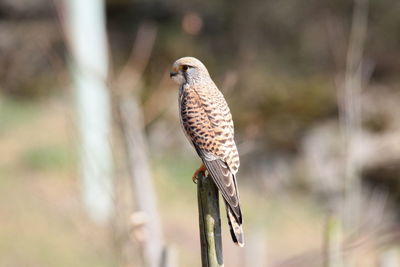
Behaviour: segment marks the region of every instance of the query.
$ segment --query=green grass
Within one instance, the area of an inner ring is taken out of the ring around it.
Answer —
[[[70,210],[60,212],[57,201],[65,197],[61,192],[58,199],[51,199],[56,203],[49,203],[47,196],[41,196],[36,186],[22,177],[3,177],[0,186],[0,195],[3,200],[0,203],[2,226],[0,230],[0,266],[66,266],[110,266],[110,254],[102,251],[98,241],[104,238],[104,232],[95,233],[97,227],[89,226],[79,218],[75,212]],[[78,229],[78,218],[82,227],[92,229],[83,236]],[[97,234],[92,236],[96,241],[92,244],[89,237],[93,234]]]
[[[35,144],[35,145],[26,150],[22,156],[21,162],[22,166],[35,170],[64,170],[71,165],[72,159],[71,152],[68,147],[62,144]]]
[[[18,125],[25,123],[31,123],[32,119],[36,117],[38,113],[38,109],[37,105],[33,102],[26,100],[22,100],[6,99],[0,97],[0,133],[8,130],[12,130],[12,128]]]
[[[192,158],[185,158],[180,156],[177,152],[176,154],[171,154],[170,156],[166,156],[160,159],[156,160],[155,164],[156,164],[157,168],[165,172],[163,175],[168,177],[169,181],[177,184],[184,187],[193,185],[191,178],[194,172],[200,165],[200,160],[197,160],[195,153]]]

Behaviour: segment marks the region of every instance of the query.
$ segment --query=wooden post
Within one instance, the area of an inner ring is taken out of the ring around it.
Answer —
[[[221,234],[221,222],[219,208],[219,193],[217,188],[211,178],[203,175],[199,173],[197,183],[198,198],[199,220],[201,248],[202,267],[215,267],[224,266],[223,262],[223,258]]]

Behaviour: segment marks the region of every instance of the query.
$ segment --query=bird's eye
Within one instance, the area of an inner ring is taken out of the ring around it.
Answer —
[[[188,65],[182,65],[181,68],[181,70],[185,72],[186,71],[190,68],[189,67]]]

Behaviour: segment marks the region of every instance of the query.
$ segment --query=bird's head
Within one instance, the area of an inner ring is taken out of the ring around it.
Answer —
[[[180,85],[187,83],[194,83],[203,81],[205,79],[209,79],[209,74],[206,68],[202,62],[197,59],[193,57],[184,57],[175,61],[173,65],[170,73],[170,77]]]

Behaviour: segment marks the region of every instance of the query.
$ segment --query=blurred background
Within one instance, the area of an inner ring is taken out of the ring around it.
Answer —
[[[169,68],[176,59],[185,56],[195,56],[204,63],[229,103],[235,123],[235,137],[241,157],[241,167],[238,177],[244,216],[246,247],[241,249],[232,244],[223,209],[221,213],[225,266],[328,266],[370,266],[391,267],[400,266],[399,244],[400,160],[400,2],[395,0],[277,1],[236,0],[232,1],[40,0],[1,0],[0,5],[0,225],[0,266],[158,266],[158,261],[164,262],[164,266],[201,266],[200,257],[196,187],[190,179],[200,161],[180,129],[177,102],[178,87],[169,78]]]

